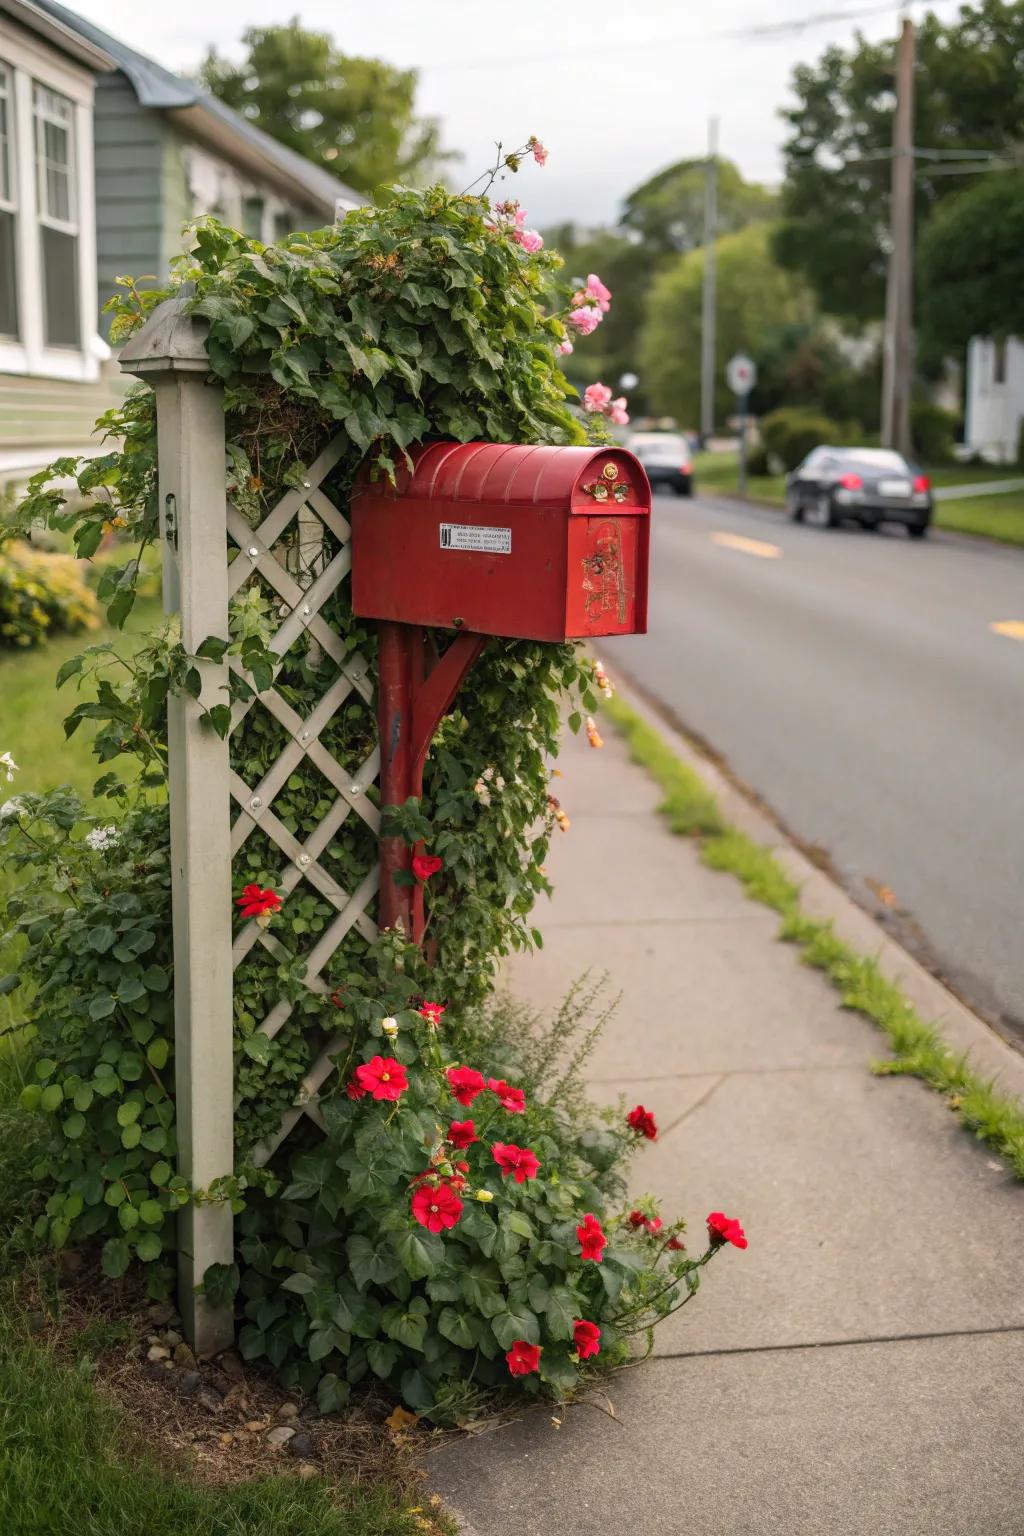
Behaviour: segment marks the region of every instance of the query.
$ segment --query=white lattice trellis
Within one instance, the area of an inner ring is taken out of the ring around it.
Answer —
[[[322,606],[350,575],[350,525],[321,487],[343,450],[336,438],[317,456],[301,488],[288,490],[255,531],[235,507],[227,505],[227,532],[238,548],[227,578],[232,596],[257,573],[280,598],[282,620],[269,648],[281,659],[307,632],[338,669],[313,710],[302,718],[274,687],[233,706],[232,732],[253,708],[266,708],[289,735],[288,743],[257,785],[248,785],[236,772],[231,772],[231,795],[239,810],[231,831],[231,854],[236,855],[256,826],[278,846],[288,862],[280,883],[286,895],[305,879],[336,911],[336,917],[305,958],[305,984],[316,993],[328,992],[320,973],[353,926],[370,941],[376,936],[377,927],[366,911],[379,889],[379,863],[375,862],[354,891],[345,891],[318,860],[350,815],[355,814],[379,837],[380,814],[365,793],[379,775],[380,755],[376,746],[354,775],[344,769],[319,739],[327,724],[355,690],[368,705],[373,698],[365,658],[358,653],[348,655],[343,642],[321,615]],[[274,812],[273,801],[303,760],[310,760],[338,794],[313,834],[301,844]],[[331,1056],[341,1042],[328,1042],[303,1079],[294,1106],[286,1113],[277,1132],[254,1150],[255,1162],[266,1162],[304,1113],[319,1123],[317,1097],[332,1068]],[[235,969],[258,942],[280,959],[286,951],[280,940],[252,921],[234,941],[232,957]],[[282,999],[259,1026],[272,1039],[292,1014],[291,1004]],[[328,528],[340,548],[317,575],[315,553],[323,547],[319,527]],[[288,569],[288,557],[300,541],[303,551],[313,548],[314,560],[305,557],[297,576]]]
[[[326,685],[313,710],[301,717],[276,684],[232,706],[231,734],[252,710],[266,710],[286,735],[286,743],[258,783],[250,784],[231,768],[230,746],[203,723],[204,710],[223,703],[233,662],[200,661],[201,700],[176,695],[169,703],[168,737],[175,976],[175,1056],[179,1171],[200,1191],[230,1177],[234,1170],[233,973],[258,944],[279,960],[290,955],[281,938],[251,922],[232,941],[232,861],[258,828],[288,861],[279,883],[286,895],[305,881],[335,914],[303,959],[307,988],[321,996],[329,991],[322,972],[352,930],[371,941],[378,931],[369,910],[378,893],[380,867],[376,858],[353,890],[343,889],[324,858],[345,822],[354,815],[378,838],[380,817],[367,792],[380,774],[379,752],[375,747],[354,773],[335,758],[321,740],[332,719],[354,693],[369,705],[374,692],[364,656],[350,653],[323,615],[324,606],[350,574],[350,525],[323,488],[343,449],[340,439],[327,444],[298,487],[287,491],[255,530],[226,496],[223,390],[209,375],[204,323],[187,314],[184,299],[162,304],[121,352],[121,367],[150,381],[156,395],[165,609],[180,614],[183,646],[194,655],[206,637],[228,638],[228,602],[254,577],[275,595],[280,621],[269,649],[281,660],[303,639],[315,645]],[[198,1286],[209,1264],[233,1262],[231,1204],[223,1199],[192,1203],[180,1214],[179,1303],[187,1331],[199,1351],[213,1352],[231,1341],[232,1311],[211,1305]],[[275,810],[275,800],[301,763],[311,763],[336,793],[314,831],[300,841]],[[305,1115],[322,1126],[317,1098],[332,1070],[338,1039],[324,1038],[278,1128],[255,1150],[256,1161],[266,1161]],[[282,999],[258,1026],[271,1039],[287,1022],[293,1005]]]

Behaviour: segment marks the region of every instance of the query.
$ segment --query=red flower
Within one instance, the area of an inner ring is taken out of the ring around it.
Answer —
[[[468,1162],[464,1161],[456,1161],[455,1166],[461,1173],[468,1173],[470,1166]]]
[[[660,1230],[662,1226],[662,1219],[658,1217],[654,1217],[645,1221],[645,1229],[648,1235],[656,1235]]]
[[[516,1183],[521,1184],[526,1180],[535,1178],[540,1166],[538,1159],[530,1149],[510,1144],[495,1143],[492,1148],[493,1155],[504,1176],[514,1174]]]
[[[446,1183],[435,1187],[421,1184],[412,1196],[411,1211],[414,1219],[433,1233],[453,1227],[458,1221],[463,1209],[463,1201]]]
[[[505,1356],[510,1372],[513,1376],[521,1376],[535,1372],[539,1367],[541,1352],[541,1347],[522,1340],[516,1340]]]
[[[447,1076],[454,1096],[461,1105],[470,1106],[474,1099],[484,1090],[485,1081],[481,1073],[475,1069],[460,1066],[447,1069]]]
[[[685,1251],[685,1245],[678,1236],[673,1235],[668,1241],[666,1245],[667,1250],[672,1251]]]
[[[479,1139],[476,1134],[474,1121],[469,1119],[461,1122],[452,1120],[448,1130],[447,1139],[457,1149],[465,1149]]]
[[[340,990],[335,990],[330,995],[330,1001],[334,1007],[340,1009],[344,1006],[343,995]]]
[[[739,1220],[726,1217],[722,1212],[711,1212],[707,1219],[708,1234],[712,1247],[719,1247],[726,1243],[730,1243],[740,1249],[747,1249],[748,1242]]]
[[[647,1219],[644,1213],[639,1210],[632,1210],[627,1219],[629,1224],[632,1228],[637,1229],[643,1226]]]
[[[634,1132],[651,1140],[657,1139],[657,1128],[654,1115],[639,1104],[627,1116],[627,1123]]]
[[[245,886],[241,896],[235,900],[241,911],[241,917],[248,919],[272,913],[279,909],[282,903],[281,897],[271,888],[261,889],[255,882]]]
[[[510,1113],[525,1113],[525,1095],[523,1090],[511,1086],[502,1080],[492,1078],[487,1081],[487,1088],[497,1096],[502,1107]]]
[[[597,1355],[600,1351],[599,1342],[602,1330],[594,1323],[586,1320],[575,1320],[574,1325],[574,1332],[573,1336],[577,1354],[581,1360]]]
[[[428,1023],[431,1027],[438,1028],[442,1016],[446,1010],[446,1005],[424,1001],[417,1011]]]
[[[356,1101],[365,1096],[367,1089],[359,1082],[357,1078],[354,1078],[346,1084],[346,1095],[351,1100]]]
[[[602,1252],[607,1240],[597,1219],[592,1214],[586,1213],[582,1224],[576,1228],[577,1237],[581,1245],[581,1259],[600,1263],[602,1259]]]
[[[443,867],[443,860],[438,856],[426,854],[418,854],[413,856],[411,863],[413,874],[419,881],[426,881]]]
[[[383,1101],[397,1101],[408,1086],[405,1067],[392,1057],[384,1058],[378,1055],[369,1062],[359,1065],[356,1069],[355,1077],[362,1088],[376,1100]]]

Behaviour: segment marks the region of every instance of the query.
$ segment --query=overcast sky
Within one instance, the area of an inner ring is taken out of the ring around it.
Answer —
[[[515,190],[536,226],[569,219],[593,225],[613,220],[622,195],[668,162],[704,152],[709,115],[720,118],[720,149],[750,177],[774,183],[780,177],[783,127],[777,115],[795,63],[815,60],[829,42],[849,44],[858,25],[872,39],[895,34],[899,6],[863,0],[673,0],[524,0],[500,5],[491,0],[263,0],[79,0],[68,0],[78,11],[176,72],[194,70],[210,44],[236,57],[245,27],[279,23],[296,13],[305,26],[331,32],[342,49],[420,70],[419,109],[442,120],[445,142],[465,157],[449,175],[466,185],[487,162],[497,137],[512,146],[536,132],[552,151],[547,168],[519,174]],[[847,14],[795,31],[755,33],[824,14]],[[935,7],[945,19],[955,14],[955,5],[940,1]],[[875,11],[855,22],[849,12]]]

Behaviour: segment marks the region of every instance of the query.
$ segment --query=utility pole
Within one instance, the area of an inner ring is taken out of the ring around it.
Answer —
[[[705,170],[704,261],[701,346],[701,439],[704,444],[714,431],[714,411],[716,344],[716,254],[715,245],[717,230],[717,166],[718,118],[710,118],[708,125],[708,151]]]
[[[891,248],[888,271],[883,360],[882,441],[907,456],[911,452],[910,407],[913,358],[914,124],[914,76],[915,30],[911,18],[904,16],[897,48],[896,73],[896,107],[894,117],[891,192]]]

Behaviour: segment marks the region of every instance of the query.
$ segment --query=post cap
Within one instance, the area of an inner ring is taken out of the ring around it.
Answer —
[[[208,324],[205,319],[187,311],[188,297],[181,295],[164,301],[155,308],[145,323],[120,350],[119,364],[122,371],[139,376],[183,372],[208,372],[209,368],[206,346]]]

